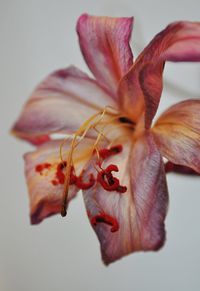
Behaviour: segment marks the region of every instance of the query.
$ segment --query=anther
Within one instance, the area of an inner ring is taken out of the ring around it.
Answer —
[[[95,226],[98,224],[96,223],[104,223],[111,226],[111,232],[115,232],[119,230],[119,224],[117,220],[113,217],[103,212],[99,213],[98,215],[91,217],[91,214],[90,216],[90,220],[92,225]]]
[[[123,147],[121,146],[123,145],[118,145],[114,146],[109,149],[103,149],[99,150],[99,156],[103,159],[105,159],[111,156],[119,153],[122,152]]]
[[[52,166],[51,165],[50,163],[42,163],[44,164],[39,164],[35,166],[35,171],[40,173],[41,176],[43,172],[43,170],[48,169]]]
[[[65,175],[63,171],[66,167],[67,166],[67,162],[65,160],[64,162],[60,162],[57,166],[57,170],[55,176],[56,176],[55,178],[57,179],[54,179],[50,182],[55,186],[56,186],[60,184],[64,184],[65,180]],[[74,173],[74,168],[75,167],[71,166],[70,173],[70,179],[69,184],[71,185],[76,183],[77,178],[75,174]]]
[[[127,191],[127,187],[123,186],[120,185],[119,181],[120,180],[115,177],[113,177],[112,172],[118,172],[119,170],[117,166],[112,164],[106,168],[106,169],[99,172],[97,176],[97,180],[105,190],[110,191],[116,191],[120,193],[124,193]]]

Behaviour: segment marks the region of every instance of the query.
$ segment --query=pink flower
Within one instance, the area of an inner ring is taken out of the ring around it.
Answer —
[[[171,163],[188,167],[200,173],[200,100],[183,101],[166,110],[151,128],[152,122],[158,107],[162,90],[162,77],[165,61],[200,61],[200,22],[175,22],[159,33],[134,61],[129,42],[132,30],[133,18],[94,17],[84,14],[78,20],[77,29],[81,51],[95,79],[91,78],[75,67],[59,70],[49,75],[32,93],[13,129],[15,135],[38,145],[37,150],[25,155],[25,169],[30,198],[31,220],[33,224],[41,222],[44,218],[61,212],[65,216],[68,203],[81,188],[90,222],[100,241],[103,261],[108,264],[134,251],[158,250],[164,244],[165,238],[164,222],[168,206],[168,194],[163,159],[167,158]],[[54,133],[71,134],[65,138],[50,140]]]

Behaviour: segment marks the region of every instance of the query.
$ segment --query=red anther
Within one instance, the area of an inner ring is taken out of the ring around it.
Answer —
[[[99,154],[102,159],[104,159],[110,156],[110,150],[108,149],[101,149],[100,151],[99,149]]]
[[[74,168],[75,167],[71,166],[70,175],[70,180],[69,184],[71,185],[76,183],[77,179],[77,177],[74,173]]]
[[[55,186],[59,185],[58,184],[58,181],[54,180],[52,180],[51,183]]]
[[[97,180],[105,190],[109,191],[113,191],[117,189],[119,185],[119,180],[117,178],[113,177],[111,173],[109,173],[110,177],[107,176],[109,175],[104,172],[106,171],[102,171],[100,172],[99,172],[97,176]],[[106,182],[105,177],[107,177],[107,181]]]
[[[112,154],[117,154],[121,152],[122,152],[123,148],[122,145],[117,145],[115,146],[114,146],[110,148],[110,152],[114,153]]]
[[[64,184],[65,178],[65,174],[64,176],[63,170],[65,166],[63,162],[59,163],[57,166],[56,177],[58,181],[59,184]]]
[[[127,191],[127,187],[125,186],[121,186],[120,184],[117,188],[117,192],[124,193]]]
[[[87,182],[83,182],[83,178],[81,174],[78,178],[77,176],[76,185],[79,189],[85,190],[91,188],[95,183],[95,179],[92,173],[91,175],[90,173],[89,182],[85,183]]]
[[[44,164],[39,164],[35,166],[35,171],[40,173],[41,176],[43,171],[43,170],[48,169],[52,166],[51,165],[50,163],[42,163]]]
[[[110,165],[104,170],[106,174],[110,174],[112,171],[117,172],[119,171],[118,167],[116,165],[112,164]]]
[[[65,167],[66,169],[67,164],[66,162],[62,162],[58,164],[57,167],[56,175],[56,179],[51,181],[53,185],[64,184],[65,180],[65,173],[63,171]],[[75,167],[71,166],[70,175],[70,180],[69,184],[71,185],[76,183],[77,178],[75,174],[74,173],[74,168]]]
[[[43,169],[43,165],[42,164],[38,164],[35,168],[36,173],[37,172],[41,172]]]
[[[121,152],[123,148],[122,145],[117,145],[115,146],[114,146],[109,149],[103,149],[99,150],[99,154],[102,159],[105,159],[113,155],[117,154]]]
[[[98,215],[91,217],[91,215],[89,215],[90,220],[92,225],[95,226],[98,224],[96,223],[104,223],[113,227],[111,227],[111,232],[115,232],[119,230],[119,224],[117,220],[113,217],[103,212],[99,213]]]
[[[105,190],[110,191],[116,191],[120,193],[124,193],[127,191],[127,187],[125,186],[121,186],[119,183],[119,178],[118,180],[115,176],[114,178],[111,172],[113,171],[118,172],[119,170],[117,166],[112,164],[105,169],[100,172],[99,172],[97,176],[97,180]]]

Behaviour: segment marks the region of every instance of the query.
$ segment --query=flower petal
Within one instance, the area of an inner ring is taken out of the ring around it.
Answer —
[[[60,157],[60,146],[63,140],[59,140],[55,141],[50,141],[39,147],[36,151],[25,154],[25,171],[29,193],[30,205],[30,213],[31,223],[34,224],[40,223],[43,219],[50,216],[61,212],[61,207],[63,190],[64,178],[64,172],[62,172],[60,166],[62,165]],[[76,194],[79,189],[75,185],[71,185],[69,189],[68,201],[72,199]],[[90,144],[90,139],[85,139],[81,144],[81,152],[84,153],[84,151]],[[69,143],[70,143],[69,139],[63,147],[64,156],[67,160],[67,153],[69,149]],[[80,160],[82,161],[77,161],[75,165],[76,173],[78,173],[85,159]]]
[[[199,177],[199,173],[198,173],[189,167],[175,164],[169,161],[165,163],[165,172],[168,173],[174,173],[186,175],[191,175],[195,176],[198,175]]]
[[[120,83],[119,90],[121,105],[125,110],[137,120],[143,111],[145,111],[145,124],[146,128],[150,127],[153,118],[157,110],[162,90],[162,75],[165,61],[179,62],[180,61],[200,61],[200,22],[176,22],[171,24],[157,35],[153,39],[150,43],[137,58],[135,63],[129,71],[124,77]],[[132,112],[134,108],[134,112]]]
[[[91,71],[99,82],[111,92],[115,97],[118,83],[122,76],[126,73],[133,63],[133,57],[129,43],[131,35],[133,22],[133,18],[121,18],[101,17],[97,17],[84,14],[79,19],[77,25],[77,30],[81,49],[84,57]]]
[[[180,165],[186,166],[191,168],[196,172],[200,173],[200,117],[199,113],[200,111],[200,100],[187,100],[174,105],[164,112],[158,120],[155,125],[153,129],[154,136],[157,144],[163,156],[173,163]]]
[[[83,192],[86,208],[92,225],[99,239],[101,245],[102,257],[105,264],[108,264],[134,251],[139,251],[158,250],[163,244],[165,240],[164,221],[167,212],[168,198],[167,189],[162,159],[153,140],[152,136],[147,134],[138,139],[133,147],[130,141],[124,144],[122,153],[108,159],[102,166],[104,168],[111,164],[117,165],[120,171],[116,175],[122,186],[127,186],[127,190],[124,194],[116,191],[109,192],[103,189],[100,184],[96,184],[93,188]]]
[[[57,132],[71,132],[77,130],[84,121],[93,114],[108,105],[114,106],[114,102],[108,94],[93,80],[76,68],[74,67],[70,67],[66,69],[59,70],[51,74],[37,87],[26,104],[19,118],[12,129],[14,134],[31,142],[37,144],[47,141],[49,134]]]

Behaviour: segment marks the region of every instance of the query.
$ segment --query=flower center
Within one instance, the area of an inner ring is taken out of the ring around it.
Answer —
[[[97,157],[97,161],[96,163],[100,169],[100,171],[95,168],[98,171],[97,180],[104,189],[108,191],[116,191],[119,193],[123,193],[127,191],[127,188],[125,186],[121,186],[119,180],[113,176],[112,171],[118,172],[117,166],[113,165],[108,166],[105,170],[101,168],[102,160],[119,153],[122,151],[122,145],[112,146],[121,137],[114,135],[112,126],[117,125],[117,130],[122,127],[125,128],[133,129],[135,125],[134,122],[120,114],[118,111],[111,107],[107,106],[102,110],[98,112],[92,116],[82,124],[78,130],[73,134],[67,159],[64,173],[62,171],[62,182],[64,174],[64,183],[61,210],[61,216],[66,216],[67,205],[68,199],[68,193],[71,182],[72,169],[75,169],[74,165],[73,156],[79,145],[87,135],[89,131],[93,131],[93,135],[95,133],[96,137],[93,143],[90,147],[87,153],[86,160],[89,161],[96,153]],[[88,189],[95,184],[95,180],[93,175],[91,173],[87,183],[83,182],[83,176],[84,168],[79,176],[74,183],[80,189]],[[60,153],[61,163],[64,163],[62,156],[62,152],[63,146],[69,137],[67,137],[63,142],[60,147]],[[105,142],[107,146],[99,149],[99,144],[105,144]]]

